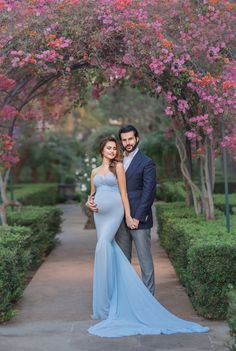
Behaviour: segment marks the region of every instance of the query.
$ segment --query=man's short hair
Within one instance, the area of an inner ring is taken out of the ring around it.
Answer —
[[[121,139],[121,134],[123,133],[127,133],[133,131],[136,138],[139,137],[139,134],[137,129],[132,125],[126,125],[122,127],[121,127],[118,133],[120,141]]]

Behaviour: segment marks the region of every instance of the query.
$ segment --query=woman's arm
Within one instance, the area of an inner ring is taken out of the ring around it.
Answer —
[[[91,173],[91,188],[90,195],[88,197],[88,201],[87,199],[86,205],[88,208],[94,212],[97,212],[98,210],[96,204],[94,202],[94,197],[96,190],[96,188],[94,182],[94,177],[96,173],[96,169],[93,169]]]
[[[96,188],[94,182],[94,177],[96,173],[96,169],[93,169],[91,173],[91,189],[89,197],[90,196],[91,196],[95,194],[96,190]]]
[[[117,163],[116,168],[117,179],[120,192],[122,201],[124,207],[125,215],[127,226],[134,229],[135,227],[134,222],[131,216],[130,209],[126,186],[126,181],[125,172],[122,163]]]

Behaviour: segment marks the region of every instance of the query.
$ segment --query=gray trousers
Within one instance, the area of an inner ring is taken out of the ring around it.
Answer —
[[[154,295],[155,284],[154,279],[154,270],[153,261],[151,253],[151,229],[144,229],[132,230],[126,227],[126,226],[123,220],[116,234],[115,239],[129,261],[131,262],[132,250],[132,241],[134,241],[141,269],[142,277],[143,282],[152,294]]]

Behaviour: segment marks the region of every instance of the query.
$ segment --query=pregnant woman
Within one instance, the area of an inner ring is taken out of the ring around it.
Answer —
[[[124,217],[127,226],[132,229],[135,229],[135,222],[131,216],[129,203],[126,188],[126,180],[119,145],[115,138],[111,137],[104,138],[100,145],[100,152],[102,159],[102,164],[91,172],[91,193],[87,205],[93,209],[97,235],[97,241],[94,266],[93,291],[93,311],[92,318],[101,320],[100,322],[90,327],[88,331],[92,334],[103,337],[119,337],[139,334],[144,335],[200,332],[207,332],[208,328],[195,323],[186,321],[179,318],[172,314],[163,307],[150,292],[139,277],[129,261],[124,254],[114,239],[117,231]]]

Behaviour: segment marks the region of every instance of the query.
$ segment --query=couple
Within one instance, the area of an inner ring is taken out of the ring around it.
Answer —
[[[101,319],[99,323],[89,328],[89,333],[103,337],[117,337],[141,334],[142,335],[199,332],[207,332],[208,328],[180,319],[169,312],[154,298],[154,271],[151,253],[151,244],[150,229],[153,223],[151,208],[155,197],[156,179],[155,166],[151,159],[141,153],[138,148],[139,137],[137,129],[131,125],[127,125],[119,130],[119,137],[124,150],[124,155],[121,155],[119,144],[113,136],[103,139],[100,145],[100,153],[102,157],[102,164],[91,172],[91,193],[86,204],[94,213],[97,236],[97,241],[94,266],[93,293],[93,319]],[[130,263],[132,241],[134,241],[137,252],[142,274],[142,282]]]

